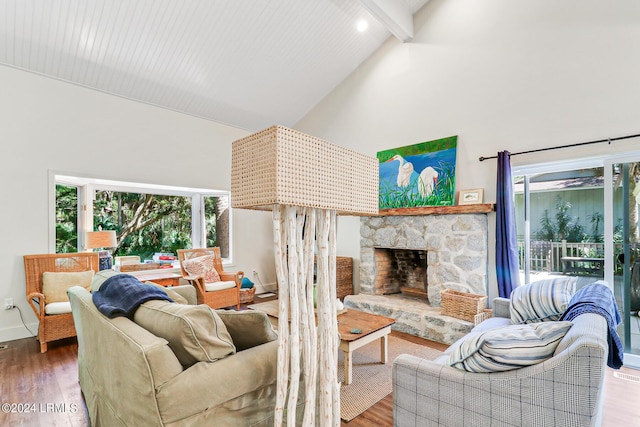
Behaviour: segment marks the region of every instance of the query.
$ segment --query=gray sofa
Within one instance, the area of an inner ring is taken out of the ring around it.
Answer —
[[[277,340],[259,344],[213,362],[198,362],[185,369],[178,360],[165,339],[156,336],[126,317],[108,318],[98,311],[92,300],[92,294],[82,287],[74,287],[68,290],[78,338],[78,360],[80,385],[86,402],[92,426],[268,426],[273,425],[273,413],[275,405],[277,357]],[[195,289],[190,285],[170,288],[184,297],[193,305],[196,300]],[[242,347],[251,346],[250,339],[256,331],[248,330],[243,335]],[[256,312],[233,313],[239,315],[264,316],[265,324],[271,326],[265,314]]]
[[[557,347],[552,358],[538,364],[504,372],[486,373],[471,373],[445,365],[446,355],[431,361],[408,355],[401,355],[393,362],[393,406],[395,426],[444,426],[448,427],[465,426],[480,427],[484,426],[551,427],[600,426],[604,377],[608,351],[606,319],[598,314],[588,313],[574,318],[572,326]],[[509,299],[497,298],[494,302],[494,317],[480,324],[476,328],[498,327],[509,324]]]

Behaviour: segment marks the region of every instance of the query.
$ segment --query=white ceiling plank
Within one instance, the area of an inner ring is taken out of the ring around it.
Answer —
[[[23,69],[111,94],[253,131],[275,124],[292,126],[352,72],[388,38],[390,33],[359,1],[313,0],[233,0],[138,0],[134,2],[127,0],[0,0],[0,64]],[[412,14],[429,0],[395,0]],[[366,33],[356,32],[355,23],[363,17],[371,22]]]
[[[413,23],[413,16],[411,10],[403,3],[396,0],[360,0],[363,6],[384,25],[385,25],[392,34],[402,42],[406,42],[412,39],[414,34]]]

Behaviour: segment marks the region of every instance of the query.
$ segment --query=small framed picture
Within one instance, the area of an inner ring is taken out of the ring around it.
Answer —
[[[483,203],[483,189],[471,189],[469,190],[460,190],[458,197],[458,205],[479,204]]]

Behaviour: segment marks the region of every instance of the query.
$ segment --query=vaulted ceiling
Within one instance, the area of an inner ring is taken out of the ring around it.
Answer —
[[[0,63],[108,93],[250,130],[256,130],[275,124],[292,126],[375,51],[392,33],[403,41],[411,38],[412,15],[429,0],[45,0],[0,0]],[[368,22],[368,29],[360,33],[355,27],[360,20]]]

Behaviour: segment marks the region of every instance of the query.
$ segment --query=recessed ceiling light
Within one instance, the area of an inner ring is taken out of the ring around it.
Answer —
[[[363,32],[367,30],[369,25],[370,24],[366,21],[367,20],[361,19],[357,22],[356,27],[359,32]]]

